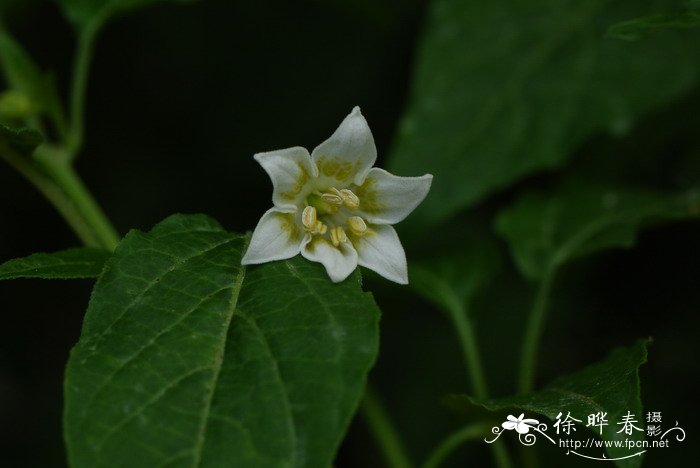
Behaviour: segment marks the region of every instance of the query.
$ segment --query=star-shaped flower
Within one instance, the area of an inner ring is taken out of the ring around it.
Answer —
[[[329,139],[317,146],[310,155],[306,148],[296,147],[256,154],[255,158],[269,175],[273,185],[273,207],[264,214],[257,225],[242,264],[257,264],[290,258],[300,253],[307,259],[323,264],[332,281],[339,282],[347,278],[358,265],[371,269],[389,280],[405,285],[408,281],[407,268],[404,250],[392,225],[404,219],[422,202],[429,190],[433,176],[428,174],[420,177],[399,177],[373,166],[376,160],[377,152],[372,134],[359,108],[355,107]]]
[[[502,427],[507,430],[511,430],[515,429],[519,434],[527,434],[532,426],[537,426],[539,423],[539,421],[534,419],[524,419],[524,413],[518,416],[517,418],[512,415],[507,415],[507,421],[502,423]]]

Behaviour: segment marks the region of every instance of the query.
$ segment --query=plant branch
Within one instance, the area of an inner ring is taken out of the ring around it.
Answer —
[[[449,436],[437,446],[422,466],[422,468],[436,468],[455,450],[462,444],[468,441],[479,439],[483,436],[490,433],[491,424],[485,423],[475,423],[458,430]],[[494,455],[497,460],[498,466],[508,468],[512,466],[504,450],[499,444],[500,450],[494,450]],[[506,458],[503,458],[505,454]]]
[[[36,168],[30,161],[21,156],[16,154],[4,145],[0,150],[0,155],[9,165],[13,167],[27,179],[57,210],[61,214],[68,224],[76,233],[83,243],[89,246],[97,246],[101,245],[91,226],[87,223],[76,207],[66,195],[64,191],[53,181]]]
[[[479,398],[488,398],[488,391],[480,353],[473,324],[469,313],[461,298],[456,295],[453,290],[437,277],[428,272],[424,272],[430,280],[430,289],[440,300],[435,302],[446,312],[457,334],[465,363],[467,373],[469,377],[474,395]],[[496,442],[490,446],[496,465],[500,468],[511,468],[512,464],[507,450],[504,444]],[[439,452],[437,456],[444,457],[457,446],[452,447],[448,445],[449,451],[442,456]],[[456,443],[458,444],[467,439],[461,439]],[[446,450],[438,447],[434,453],[440,450]],[[444,442],[449,443],[449,439]]]
[[[468,312],[459,300],[450,300],[446,298],[447,303],[445,308],[454,327],[461,347],[466,366],[466,369],[472,384],[474,395],[479,398],[487,398],[488,392],[479,350],[474,329],[470,318]]]
[[[90,65],[94,48],[95,41],[99,27],[98,23],[84,28],[79,32],[77,43],[73,69],[72,86],[70,94],[70,110],[71,126],[67,143],[70,159],[74,159],[82,148],[84,139],[84,129],[85,101]]]
[[[518,385],[518,391],[521,393],[526,393],[533,390],[536,371],[535,368],[541,338],[544,326],[547,309],[553,281],[555,276],[556,268],[552,266],[547,269],[539,285],[529,317],[526,329],[521,352],[520,371]]]
[[[373,389],[368,384],[360,408],[362,414],[378,446],[382,452],[388,466],[392,468],[410,468],[412,465],[407,455],[396,430],[386,410]]]
[[[55,185],[60,188],[63,194],[70,202],[80,216],[83,223],[89,227],[98,244],[108,250],[114,250],[119,241],[119,235],[101,209],[70,163],[68,154],[64,153],[60,148],[53,148],[45,144],[35,150],[34,159]]]

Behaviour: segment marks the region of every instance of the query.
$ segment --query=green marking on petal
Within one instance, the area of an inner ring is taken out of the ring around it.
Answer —
[[[310,242],[308,243],[307,248],[310,253],[315,253],[316,248],[319,244],[324,243],[332,245],[329,241],[320,236],[314,236]]]
[[[330,157],[322,156],[317,159],[316,163],[320,173],[324,176],[334,178],[339,181],[346,181],[352,178],[358,171],[360,167],[360,161],[353,163],[347,161],[336,157]]]
[[[356,187],[353,191],[360,201],[360,209],[365,212],[371,214],[377,214],[381,213],[385,210],[385,206],[379,202],[379,197],[376,188],[376,181],[368,176],[363,185]]]
[[[299,196],[309,180],[310,176],[307,170],[301,163],[297,162],[297,165],[299,170],[299,174],[295,183],[294,187],[287,191],[280,194],[282,198],[293,201]]]
[[[289,241],[294,242],[300,242],[302,234],[295,220],[295,213],[276,213],[276,218],[279,223],[280,229],[287,234]]]

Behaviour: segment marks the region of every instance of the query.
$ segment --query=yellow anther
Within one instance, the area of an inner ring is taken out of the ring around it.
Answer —
[[[365,222],[361,217],[357,216],[353,216],[348,218],[348,225],[351,232],[357,236],[361,236],[365,234],[367,230],[367,226]]]
[[[334,246],[338,246],[342,243],[347,242],[348,238],[344,230],[341,226],[338,226],[330,230],[330,234],[331,240]]]
[[[335,187],[331,187],[328,192],[322,194],[321,199],[327,203],[334,205],[343,205],[343,198],[340,192]]]
[[[327,231],[327,226],[323,223],[317,219],[317,213],[316,208],[311,206],[307,206],[302,213],[302,223],[305,227],[306,231],[312,234],[319,234],[324,235]]]
[[[306,229],[312,229],[315,227],[317,220],[317,210],[312,206],[308,206],[303,209],[302,215],[302,223]]]
[[[339,191],[339,192],[343,202],[347,208],[353,210],[358,208],[360,204],[360,200],[351,190],[347,189],[343,189]]]

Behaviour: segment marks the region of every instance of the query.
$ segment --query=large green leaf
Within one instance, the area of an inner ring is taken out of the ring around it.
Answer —
[[[0,265],[0,280],[23,278],[63,279],[84,278],[97,278],[111,253],[102,249],[85,247],[87,248],[75,248],[53,253],[37,253],[24,258],[10,260]]]
[[[697,215],[697,200],[693,194],[674,196],[646,190],[627,188],[590,182],[565,183],[550,192],[525,193],[511,206],[500,213],[496,222],[496,230],[508,241],[515,261],[522,273],[530,278],[540,278],[550,269],[555,268],[574,258],[608,249],[629,247],[634,244],[637,232],[643,224],[662,219],[671,219]]]
[[[607,441],[621,441],[626,438],[637,441],[644,439],[644,432],[634,430],[632,436],[619,431],[623,427],[617,424],[628,411],[634,415],[637,422],[635,426],[643,428],[643,419],[638,368],[646,362],[648,340],[640,340],[631,347],[615,349],[605,360],[574,373],[557,379],[537,393],[498,399],[477,399],[466,396],[451,396],[448,403],[455,408],[463,407],[468,410],[472,405],[478,405],[492,411],[514,410],[538,413],[554,421],[559,413],[563,413],[562,419],[569,411],[573,417],[582,421],[576,424],[578,428],[586,427],[588,415],[600,412],[607,413],[608,426],[603,426],[601,436],[599,427],[591,427],[595,434]],[[623,447],[614,447],[614,442],[606,451],[611,458],[624,457],[640,450],[631,452]],[[641,463],[641,457],[635,457],[615,462],[618,466],[627,468],[638,467]],[[602,453],[584,452],[588,455],[602,457]],[[548,443],[545,439],[537,443]]]
[[[68,18],[76,27],[80,29],[95,25],[100,25],[113,16],[160,2],[165,0],[58,0],[65,13]],[[176,0],[182,2],[194,1],[192,0]]]
[[[409,105],[402,121],[389,163],[393,172],[405,175],[432,172],[435,176],[430,195],[408,221],[417,229],[428,229],[435,223],[536,171],[560,166],[586,137],[603,130],[617,134],[625,132],[639,115],[682,95],[696,84],[700,70],[700,57],[697,46],[698,36],[691,32],[665,31],[641,42],[631,43],[605,37],[606,29],[616,22],[648,14],[664,13],[674,1],[640,2],[633,0],[575,0],[485,1],[437,0],[432,3],[422,42],[417,56]]]
[[[341,284],[332,284],[322,267],[299,258],[246,268],[239,264],[245,245],[245,237],[225,232],[217,223],[203,216],[174,216],[159,224],[149,234],[132,230],[120,244],[97,282],[86,316],[80,341],[71,353],[65,380],[65,429],[70,463],[75,467],[269,466],[274,467],[329,466],[363,391],[367,373],[377,354],[379,312],[370,295],[361,292],[359,271]]]

